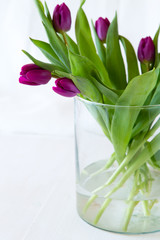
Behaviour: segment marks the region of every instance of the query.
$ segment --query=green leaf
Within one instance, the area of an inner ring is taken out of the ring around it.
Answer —
[[[92,81],[94,84],[105,97],[105,103],[109,104],[113,104],[115,105],[118,99],[118,95],[110,89],[106,87],[97,81],[95,78],[91,77]]]
[[[108,129],[106,125],[106,120],[103,119],[102,115],[99,110],[98,107],[98,106],[91,104],[93,103],[89,104],[88,103],[84,105],[86,106],[86,107],[91,114],[98,123],[100,126],[102,130],[109,140],[110,140],[110,135]]]
[[[110,117],[110,111],[109,106],[107,109],[104,105],[104,107],[100,105],[98,106],[97,104],[97,108],[105,124],[106,125],[109,136],[109,140],[111,140],[110,131],[111,124]]]
[[[98,70],[101,77],[101,82],[106,86],[112,88],[112,84],[110,80],[107,72],[102,62],[96,52],[96,50],[91,34],[91,32],[87,18],[82,8],[79,8],[76,19],[76,25],[75,29],[77,42],[80,54],[83,56],[85,56],[93,62]]]
[[[112,139],[113,143],[117,156],[120,161],[122,161],[125,155],[125,153],[127,149],[128,144],[131,138],[132,130],[138,115],[140,111],[140,107],[136,107],[130,108],[129,106],[143,106],[143,105],[151,91],[153,90],[157,82],[157,75],[154,69],[152,71],[136,77],[130,81],[126,88],[120,97],[117,103],[117,105],[112,122],[111,130],[112,134]],[[127,106],[128,107],[124,107],[123,106]],[[122,106],[122,107],[119,107],[118,106]]]
[[[155,61],[154,66],[157,67],[160,61],[160,58],[158,52],[158,39],[160,31],[160,25],[157,31],[153,40],[155,47]]]
[[[105,67],[106,65],[106,52],[105,48],[103,44],[100,40],[95,29],[95,27],[93,21],[92,22],[92,27],[95,39],[95,41],[98,53],[100,58],[104,65]]]
[[[46,2],[45,3],[45,7],[46,15],[48,19],[51,23],[52,25],[52,20],[51,15],[49,11],[49,9]]]
[[[61,39],[59,37],[55,31],[51,23],[45,15],[44,10],[43,11],[42,6],[43,6],[40,0],[35,0],[35,2],[37,6],[45,28],[48,38],[50,42],[50,44],[56,54],[62,62],[67,68],[70,68],[69,63],[68,55],[68,51],[65,45]]]
[[[46,27],[45,23],[44,26],[46,30],[51,47],[52,47],[56,54],[65,66],[69,69],[70,69],[69,61],[68,57],[68,53],[67,49],[65,45],[62,41],[57,35],[55,31],[52,26],[48,25]]]
[[[97,102],[102,102],[102,95],[92,82],[91,78],[92,76],[98,78],[98,74],[92,62],[90,61],[85,57],[78,55],[75,54],[69,51],[69,54],[71,69],[73,75],[76,76],[75,80],[72,79],[79,90],[81,91],[82,95],[88,96],[87,97],[91,100]],[[89,87],[90,85],[91,89]],[[82,86],[79,85],[81,84]],[[86,88],[85,86],[86,83]],[[76,80],[77,78],[77,82]],[[97,97],[96,95],[97,93]]]
[[[119,36],[120,40],[121,41],[125,51],[126,55],[128,70],[128,82],[132,80],[135,77],[139,75],[139,72],[137,59],[134,49],[132,45],[125,37],[121,36]]]
[[[80,6],[81,8],[83,6],[86,1],[87,0],[79,0],[81,1]]]
[[[78,88],[83,96],[92,101],[99,102],[97,103],[101,103],[103,102],[101,93],[100,92],[93,83],[92,80],[85,78],[77,76],[76,77],[72,77],[72,79],[77,88]]]
[[[79,76],[85,78],[90,79],[92,82],[103,95],[105,95],[106,99],[105,98],[106,102],[104,102],[110,104],[114,104],[116,103],[118,99],[118,95],[115,92],[101,84],[99,79],[99,75],[94,65],[90,60],[83,56],[77,55],[69,51],[70,62],[72,73],[75,76]],[[96,102],[96,99],[92,99],[92,100]]]
[[[59,61],[59,59],[51,47],[48,43],[42,41],[36,40],[30,38],[30,39],[40,50],[48,59],[51,63],[59,67],[59,69],[63,70],[61,71],[67,71],[68,73],[68,69]]]
[[[60,77],[58,78],[65,78],[63,77],[70,78],[71,80],[72,76],[70,73],[69,73],[58,70],[55,70],[55,74],[58,76]]]
[[[57,70],[62,70],[57,66],[52,64],[46,63],[43,62],[36,59],[30,54],[26,51],[24,50],[22,50],[24,54],[26,54],[30,60],[31,60],[38,66],[51,72]]]
[[[44,11],[44,7],[41,1],[39,0],[35,0],[36,3],[38,7],[39,11],[44,13],[45,9]]]
[[[160,112],[160,108],[155,106],[156,107],[146,108],[142,109],[137,119],[134,127],[132,131],[132,135],[131,137],[133,138],[138,134],[143,131],[143,132],[147,132],[150,127],[152,123],[158,115]]]
[[[71,68],[73,75],[78,76],[84,77],[86,78],[93,77],[100,81],[100,77],[98,71],[96,69],[95,65],[87,58],[86,57],[75,54],[73,52],[69,51],[69,56]]]
[[[57,56],[54,51],[49,44],[40,40],[36,40],[31,38],[30,39],[35,46],[37,46],[40,50],[44,50],[42,51],[46,53],[49,55],[54,59],[52,60],[56,60],[58,64],[59,60],[59,58]]]
[[[152,94],[150,102],[147,104],[152,106],[150,108],[144,108],[141,112],[138,117],[135,125],[132,132],[132,137],[136,136],[139,132],[143,131],[147,131],[150,126],[155,119],[158,114],[160,113],[160,109],[158,105],[160,104],[160,81],[159,83],[160,77],[159,71],[157,68],[155,72],[157,73],[158,81],[157,81],[158,83],[154,92],[154,94]],[[153,107],[153,105],[154,105],[156,106]]]
[[[160,103],[160,70],[158,67],[155,71],[157,75],[158,80],[157,83],[155,90],[152,96],[152,98],[150,104],[151,105],[159,105]]]
[[[115,87],[115,88],[120,89],[124,89],[126,86],[126,79],[125,68],[121,52],[119,41],[118,29],[117,18],[117,14],[109,26],[109,28],[107,34],[106,45],[107,43],[106,54],[106,63],[109,76]]]
[[[37,7],[40,15],[44,23],[47,24],[48,21],[50,23],[48,19],[45,15],[45,12],[44,7],[41,1],[39,0],[34,0]]]

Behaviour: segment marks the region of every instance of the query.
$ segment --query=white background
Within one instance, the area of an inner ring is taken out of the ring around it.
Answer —
[[[32,87],[18,84],[19,73],[21,66],[31,61],[20,50],[25,49],[38,58],[44,60],[44,58],[29,40],[29,37],[42,40],[46,40],[45,33],[39,16],[33,0],[11,0],[1,1],[0,22],[0,138],[0,240],[50,240],[54,239],[59,240],[63,240],[82,239],[87,240],[91,237],[93,240],[104,239],[160,239],[160,234],[137,236],[129,236],[115,235],[92,228],[80,220],[77,215],[75,207],[74,164],[73,116],[73,99],[64,98],[55,94],[52,90],[54,83],[54,79],[47,86]],[[119,24],[119,33],[129,38],[136,50],[140,39],[149,35],[154,36],[160,22],[160,0],[98,0],[100,1],[87,0],[84,8],[90,20],[96,20],[99,16],[108,17],[111,22],[117,9],[118,14]],[[64,2],[71,8],[73,22],[70,34],[74,39],[74,20],[79,4],[79,0],[67,0]],[[47,2],[52,12],[57,3],[62,3],[62,1],[48,0]]]

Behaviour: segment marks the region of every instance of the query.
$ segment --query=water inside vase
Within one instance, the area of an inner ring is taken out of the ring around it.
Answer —
[[[79,180],[77,184],[77,209],[80,217],[90,224],[102,229],[115,232],[124,233],[146,233],[158,231],[160,230],[160,210],[158,201],[160,200],[160,190],[159,186],[160,182],[160,175],[158,171],[150,171],[153,179],[150,193],[146,194],[138,193],[134,200],[139,202],[135,208],[128,226],[127,231],[124,231],[124,223],[127,209],[128,205],[127,199],[132,189],[133,185],[133,176],[129,178],[127,182],[117,191],[112,195],[110,196],[111,200],[109,205],[104,212],[100,218],[97,224],[94,224],[94,221],[101,207],[105,200],[104,196],[115,187],[121,177],[121,175],[109,186],[103,189],[98,192],[98,197],[94,200],[85,213],[84,214],[84,209],[88,201],[92,195],[94,190],[106,183],[107,179],[112,175],[115,170],[114,168],[107,170],[95,175],[93,173],[97,172],[100,169],[105,165],[105,161],[98,161],[86,167],[82,172],[80,176]],[[145,200],[156,201],[151,211],[150,216],[145,216],[143,207],[143,203]]]

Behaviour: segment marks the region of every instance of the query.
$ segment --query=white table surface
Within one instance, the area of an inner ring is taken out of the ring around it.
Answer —
[[[51,135],[34,135],[10,133],[1,133],[0,138],[0,226],[0,240],[87,240],[125,240],[129,239],[136,240],[145,240],[149,239],[156,240],[160,240],[160,233],[149,234],[145,235],[124,235],[111,233],[97,229],[89,225],[80,219],[76,211],[75,186],[74,142],[73,136],[67,137],[59,137]]]

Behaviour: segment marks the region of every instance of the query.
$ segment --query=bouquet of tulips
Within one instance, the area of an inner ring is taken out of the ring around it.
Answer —
[[[43,5],[40,0],[34,0],[37,6],[46,32],[48,37],[49,43],[38,40],[30,39],[33,43],[46,57],[50,63],[43,62],[38,60],[25,51],[23,51],[30,59],[34,63],[23,66],[19,80],[20,83],[30,85],[38,85],[47,84],[52,78],[56,78],[55,85],[53,91],[65,97],[73,97],[77,95],[81,98],[94,102],[112,105],[123,106],[137,106],[160,105],[160,55],[158,51],[158,39],[160,28],[157,31],[153,39],[150,37],[142,38],[138,47],[138,58],[132,45],[128,39],[118,34],[117,13],[111,23],[108,19],[100,17],[95,23],[91,22],[92,31],[94,36],[93,40],[89,23],[83,9],[84,0],[82,0],[77,14],[75,26],[76,42],[67,34],[71,27],[71,14],[69,9],[64,3],[55,7],[52,18],[46,3]],[[135,178],[133,189],[128,200],[129,204],[126,218],[124,226],[126,232],[134,209],[137,203],[132,201],[139,191],[144,193],[149,191],[149,185],[152,180],[149,169],[148,164],[160,171],[160,134],[156,134],[156,130],[160,127],[160,119],[156,120],[160,113],[159,108],[153,109],[150,118],[138,108],[130,114],[129,108],[116,109],[105,114],[104,109],[98,110],[93,106],[88,109],[100,125],[105,135],[112,143],[114,147],[114,153],[109,161],[108,168],[114,161],[118,161],[118,167],[108,181],[94,191],[91,197],[85,207],[84,212],[89,208],[91,204],[97,197],[99,191],[114,182],[121,172],[122,174],[118,183],[105,197],[105,201],[96,218],[95,221],[96,224],[111,201],[109,197],[123,185],[132,174]],[[143,203],[146,215],[149,215],[152,207],[157,201],[144,201]],[[124,49],[127,66],[126,70],[121,51],[120,42]],[[105,124],[98,120],[102,118]],[[138,65],[138,60],[140,61],[140,68]]]

